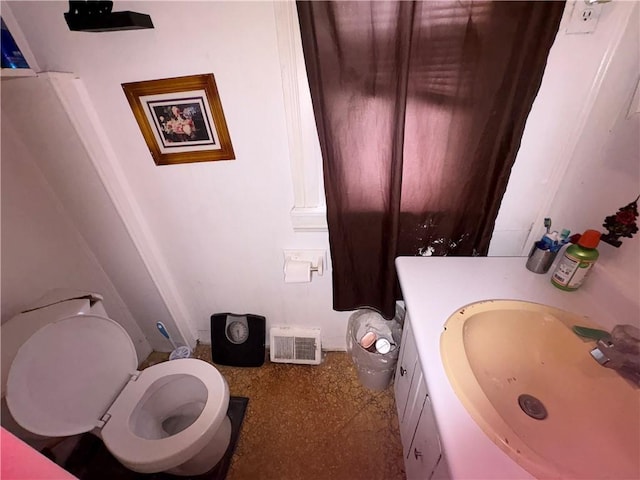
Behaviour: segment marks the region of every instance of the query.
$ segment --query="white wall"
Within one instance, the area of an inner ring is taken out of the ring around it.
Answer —
[[[633,126],[637,124],[638,116],[621,128],[616,142],[622,141],[629,145],[627,154],[616,160],[628,166],[635,175],[627,178],[618,187],[620,195],[612,199],[609,187],[604,181],[593,186],[597,193],[597,201],[591,190],[588,200],[583,184],[571,174],[580,170],[592,169],[595,179],[611,169],[603,157],[604,142],[612,141],[607,132],[627,108],[640,73],[638,69],[638,28],[640,7],[638,2],[613,2],[602,5],[596,31],[590,34],[567,34],[566,30],[575,2],[567,2],[560,28],[550,53],[542,83],[526,125],[522,141],[497,220],[490,255],[526,255],[532,241],[543,233],[542,218],[552,216],[555,229],[568,228],[577,233],[587,227],[599,229],[605,211],[611,213],[627,202],[620,203],[620,197],[634,199],[638,189],[638,150],[629,149],[637,143],[637,135],[633,135]],[[577,218],[571,207],[579,204],[581,212]],[[591,207],[601,201],[603,209],[596,212]],[[592,133],[594,124],[599,134]],[[562,191],[557,199],[556,190]]]
[[[606,231],[602,226],[604,218],[636,199],[640,193],[640,112],[627,117],[632,97],[640,79],[640,4],[636,3],[635,10],[620,40],[620,45],[613,55],[597,97],[563,179],[563,183],[572,188],[561,188],[554,198],[549,213],[563,224],[572,225],[577,232],[590,228]],[[636,234],[633,239],[621,238],[623,244],[618,249],[602,242],[598,248],[601,256],[599,263],[629,296],[637,300],[640,289],[640,235]]]
[[[628,110],[640,77],[640,2],[612,2],[603,6],[595,33],[591,34],[567,34],[566,29],[573,6],[569,3],[550,54],[542,85],[527,123],[521,146],[499,214],[490,255],[526,254],[534,241],[544,233],[542,218],[551,216],[554,229],[570,228],[573,233],[580,233],[587,229],[606,231],[602,226],[604,219],[632,201],[640,194],[640,113],[627,117]],[[619,250],[602,242],[599,247],[600,255],[599,268],[629,296],[636,298],[640,287],[640,236],[624,240]]]
[[[209,318],[212,313],[230,311],[264,314],[271,324],[296,324],[322,327],[324,348],[343,348],[347,314],[332,311],[330,273],[307,284],[283,284],[283,248],[328,248],[327,233],[293,234],[289,214],[293,201],[273,7],[270,2],[118,2],[115,9],[140,11],[152,15],[154,30],[91,34],[69,31],[63,17],[68,2],[15,2],[10,5],[43,71],[72,71],[80,77],[89,94],[128,186],[145,222],[144,229],[151,232],[176,292],[186,310],[185,316],[192,331],[206,342],[209,336]],[[209,72],[215,75],[237,160],[157,167],[150,156],[121,89],[120,83]]]
[[[206,342],[210,314],[225,311],[265,314],[270,324],[295,324],[322,327],[324,348],[343,348],[347,314],[332,311],[330,272],[308,284],[284,284],[282,277],[282,248],[328,248],[327,233],[293,233],[289,214],[293,201],[273,7],[272,2],[116,2],[115,10],[134,10],[152,15],[154,30],[101,33],[69,32],[63,18],[68,2],[10,2],[12,9],[42,70],[74,72],[82,79],[114,154],[106,160],[114,163],[113,169],[121,172],[135,210],[139,211],[138,226],[153,238],[156,260],[163,265],[171,293],[183,307],[186,327]],[[605,5],[595,35],[559,35],[550,56],[543,83],[527,126],[520,151],[502,207],[492,245],[493,254],[521,255],[526,252],[531,226],[548,213],[548,190],[565,175],[553,166],[573,159],[573,151],[596,98],[590,100],[588,111],[583,111],[603,59],[630,19],[633,4],[614,2]],[[210,72],[214,72],[237,159],[233,161],[155,167],[119,85],[126,82]],[[600,222],[603,216],[589,208],[589,222],[552,211],[555,226],[564,222],[576,232],[582,223]],[[149,317],[135,315],[143,330],[149,331]],[[565,189],[573,201],[575,178]],[[612,214],[620,205],[617,201],[603,210]],[[607,185],[596,188],[606,194]]]
[[[9,122],[3,122],[2,129],[2,268],[2,322],[4,323],[53,287],[102,292],[105,298],[105,305],[114,318],[125,328],[135,344],[139,359],[144,359],[152,350],[140,328],[92,252],[76,228],[74,223],[35,163],[29,150]]]
[[[54,88],[55,81],[46,75],[38,77],[2,80],[2,104],[3,138],[11,135],[3,127],[8,124],[15,130],[71,220],[88,244],[100,267],[113,283],[118,293],[141,328],[152,347],[157,350],[170,349],[170,345],[155,329],[155,321],[163,321],[175,338],[177,329],[175,323],[148,272],[143,261],[93,165],[89,160],[85,146],[80,140]],[[3,258],[18,254],[26,256],[26,243],[15,242],[16,251],[3,245]],[[32,300],[44,292],[33,291],[15,280],[23,277],[20,271],[13,278],[13,291],[23,288]],[[3,162],[12,155],[20,157],[21,153],[3,147]],[[2,218],[3,231],[15,228],[9,219]],[[3,264],[3,278],[14,273],[8,266]],[[107,309],[114,319],[119,321],[118,312]],[[34,240],[46,245],[47,235]],[[9,177],[2,180],[8,183],[13,180]],[[108,309],[110,301],[108,294],[106,304]],[[52,283],[48,288],[60,286]],[[57,77],[74,77],[61,75]]]

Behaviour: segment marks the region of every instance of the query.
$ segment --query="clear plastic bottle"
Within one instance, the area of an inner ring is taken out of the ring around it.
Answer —
[[[599,256],[599,252],[596,248],[599,244],[601,233],[594,230],[586,230],[577,243],[572,245],[567,248],[562,258],[559,262],[551,278],[551,283],[558,288],[568,291],[572,291],[578,289],[583,283]]]

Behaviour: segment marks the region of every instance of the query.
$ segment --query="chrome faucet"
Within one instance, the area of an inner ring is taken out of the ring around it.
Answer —
[[[607,368],[611,368],[617,371],[620,375],[636,384],[640,388],[640,329],[631,325],[617,325],[612,331],[610,336],[602,338],[597,341],[597,347],[590,351],[591,356],[602,365]]]

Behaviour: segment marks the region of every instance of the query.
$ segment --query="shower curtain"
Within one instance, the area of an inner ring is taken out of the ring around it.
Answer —
[[[565,2],[507,1],[428,1],[316,2],[297,2],[305,59],[322,153],[333,275],[334,310],[348,310],[369,306],[389,318],[395,314],[395,300],[401,297],[393,261],[398,255],[486,255],[497,213],[519,145],[527,116],[540,85],[547,58],[562,16]]]

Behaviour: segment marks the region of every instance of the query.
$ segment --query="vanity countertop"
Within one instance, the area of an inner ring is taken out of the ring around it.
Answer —
[[[485,435],[469,414],[452,389],[442,364],[440,353],[440,336],[445,322],[456,310],[471,303],[492,299],[511,299],[542,303],[589,317],[592,321],[609,330],[616,324],[638,322],[638,305],[621,295],[617,299],[615,288],[602,288],[602,281],[607,273],[599,268],[594,270],[581,289],[571,292],[559,290],[550,283],[551,270],[546,274],[535,274],[525,268],[526,258],[518,257],[398,257],[396,264],[410,323],[416,339],[420,364],[425,377],[442,443],[452,479],[529,479],[533,478]],[[598,281],[593,277],[602,275]]]

